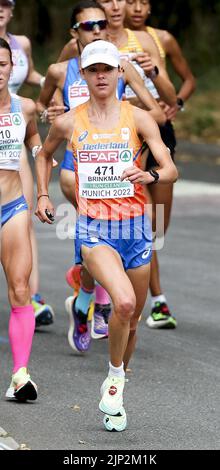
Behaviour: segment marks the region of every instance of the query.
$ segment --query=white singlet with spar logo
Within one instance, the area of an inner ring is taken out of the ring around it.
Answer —
[[[26,124],[22,112],[13,112],[15,113],[1,114],[0,112],[0,169],[6,170],[10,170],[19,171],[20,167],[20,159],[22,147],[24,141],[26,130]]]

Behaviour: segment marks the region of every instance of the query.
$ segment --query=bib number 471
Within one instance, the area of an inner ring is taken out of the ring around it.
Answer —
[[[95,173],[96,174],[99,176],[105,176],[106,174],[106,173],[111,175],[112,177],[114,174],[114,170],[113,166],[107,167],[109,166],[100,166],[96,168]]]

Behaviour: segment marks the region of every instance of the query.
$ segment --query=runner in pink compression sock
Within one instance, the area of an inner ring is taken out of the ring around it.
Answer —
[[[9,336],[13,359],[13,374],[15,374],[19,369],[23,367],[27,368],[28,363],[32,345],[32,341],[34,333],[35,327],[35,318],[33,306],[31,304],[26,306],[12,306],[11,314],[9,324]]]

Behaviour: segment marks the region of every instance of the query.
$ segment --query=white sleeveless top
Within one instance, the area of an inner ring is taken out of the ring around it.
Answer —
[[[9,88],[10,92],[14,93],[18,93],[17,92],[27,78],[29,66],[28,63],[28,59],[23,49],[14,36],[8,33],[9,40],[9,44],[11,48],[12,52],[13,66],[12,73],[9,82]]]
[[[4,114],[0,113],[0,170],[9,170],[20,171],[20,161],[22,146],[24,142],[26,131],[26,123],[23,114],[22,115],[21,101],[19,97],[15,95],[11,95],[11,108],[10,113]]]

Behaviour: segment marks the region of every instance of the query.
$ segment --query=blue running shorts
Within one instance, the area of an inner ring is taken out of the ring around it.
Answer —
[[[117,221],[105,220],[99,220],[84,216],[79,216],[76,224],[75,245],[75,264],[82,264],[81,248],[83,244],[89,248],[101,245],[110,246],[119,253],[125,270],[135,268],[147,264],[151,261],[152,253],[152,231],[151,222],[146,213],[142,216],[140,216],[129,219]]]
[[[60,165],[59,170],[60,172],[63,169],[73,171],[73,172],[75,171],[74,166],[73,154],[72,151],[66,149],[63,160],[62,161]]]
[[[6,204],[2,205],[1,210],[1,227],[13,217],[19,213],[23,211],[28,210],[28,206],[25,198],[22,194],[22,196]]]

